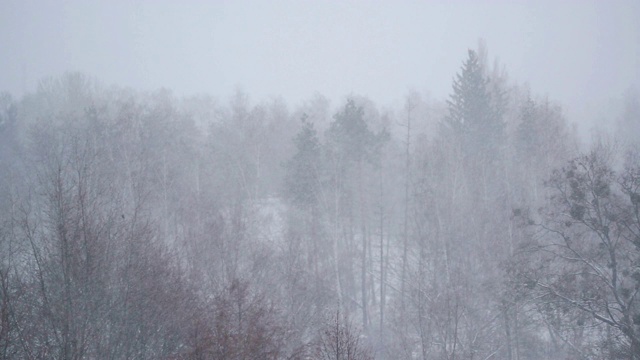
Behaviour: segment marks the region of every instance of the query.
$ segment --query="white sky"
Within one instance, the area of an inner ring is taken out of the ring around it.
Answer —
[[[318,92],[336,101],[351,93],[367,96],[380,105],[398,105],[411,88],[439,99],[445,99],[451,91],[451,80],[465,58],[467,49],[476,48],[479,37],[485,39],[491,59],[498,57],[513,81],[530,83],[533,93],[546,94],[564,105],[571,117],[583,117],[622,94],[631,85],[640,86],[640,1],[420,1],[15,1],[1,0],[0,5],[0,91],[9,91],[16,96],[35,89],[38,80],[47,76],[58,76],[68,70],[79,71],[95,76],[103,82],[147,90],[165,87],[180,95],[208,93],[225,100],[240,86],[256,101],[278,95],[294,106]]]

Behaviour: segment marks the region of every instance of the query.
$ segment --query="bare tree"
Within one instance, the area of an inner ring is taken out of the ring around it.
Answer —
[[[548,184],[553,192],[552,202],[540,215],[540,220],[530,219],[533,234],[522,256],[530,256],[533,270],[525,274],[525,279],[536,288],[535,296],[541,299],[554,299],[558,302],[547,301],[544,305],[548,312],[566,309],[580,319],[580,326],[587,320],[607,327],[624,339],[604,348],[609,358],[639,359],[640,355],[638,292],[640,288],[640,277],[637,266],[640,256],[639,246],[640,220],[638,216],[640,181],[638,153],[629,153],[623,169],[619,175],[611,165],[616,163],[615,154],[609,146],[598,144],[591,151],[572,160],[563,168],[555,171]],[[589,351],[584,349],[580,350],[580,343],[565,337],[561,339],[574,350],[586,355]]]
[[[366,346],[362,344],[360,335],[353,328],[352,324],[340,314],[340,311],[336,311],[336,314],[322,331],[317,342],[313,358],[319,360],[372,360],[373,358]]]

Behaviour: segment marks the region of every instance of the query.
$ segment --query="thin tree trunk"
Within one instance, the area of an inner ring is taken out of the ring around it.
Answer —
[[[410,172],[410,146],[411,124],[411,115],[414,105],[408,102],[407,105],[407,131],[406,136],[405,159],[405,189],[404,210],[403,233],[403,252],[402,261],[401,284],[401,307],[402,315],[404,318],[405,312],[405,294],[406,288],[405,284],[406,280],[407,265],[408,259],[408,224],[409,202]]]
[[[363,188],[362,161],[358,161],[358,176],[361,219],[362,252],[361,265],[361,280],[362,302],[363,324],[363,330],[366,332],[368,325],[368,315],[367,286],[366,278],[367,262],[367,248],[368,244],[367,239],[366,219],[365,212]]]
[[[339,209],[339,171],[338,160],[335,161],[334,186],[334,218],[333,241],[332,247],[333,253],[333,261],[336,285],[336,290],[338,297],[338,307],[339,311],[343,310],[343,295],[339,267]]]
[[[379,235],[380,277],[380,300],[379,304],[380,308],[380,340],[382,348],[384,349],[384,322],[386,297],[385,290],[385,268],[384,245],[384,216],[385,212],[383,195],[384,193],[384,188],[382,166],[380,166],[379,173],[380,205],[379,208]]]

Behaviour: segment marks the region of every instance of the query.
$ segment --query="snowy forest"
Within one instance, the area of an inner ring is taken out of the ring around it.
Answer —
[[[640,359],[640,95],[630,90],[616,113],[608,114],[608,126],[583,139],[558,102],[508,77],[503,67],[489,60],[482,45],[460,59],[447,99],[431,99],[415,91],[406,94],[402,108],[385,108],[356,93],[335,100],[318,95],[292,108],[281,98],[255,102],[241,89],[224,102],[210,96],[175,96],[170,89],[141,91],[105,84],[89,75],[75,72],[41,80],[36,90],[18,98],[4,92],[0,97],[0,359],[443,359],[559,359]]]

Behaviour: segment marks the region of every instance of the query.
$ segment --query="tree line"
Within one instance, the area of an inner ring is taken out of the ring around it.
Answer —
[[[466,54],[447,101],[427,100],[415,92],[407,94],[403,108],[384,110],[363,96],[351,95],[336,107],[320,94],[291,110],[282,99],[253,104],[246,93],[237,91],[226,104],[205,95],[180,99],[166,89],[148,93],[106,86],[86,75],[71,73],[42,81],[36,91],[15,100],[10,94],[0,95],[0,358],[51,359],[559,359],[640,359],[640,166],[637,136],[640,125],[639,95],[630,92],[620,113],[610,115],[617,131],[610,135],[600,131],[588,145],[581,140],[557,103],[511,81],[499,64],[490,65],[483,46]]]

